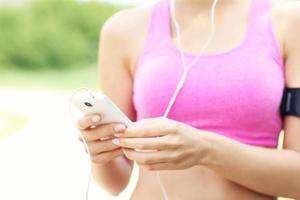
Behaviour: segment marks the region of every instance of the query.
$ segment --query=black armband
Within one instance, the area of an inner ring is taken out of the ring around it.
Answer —
[[[284,118],[284,116],[289,115],[300,117],[300,88],[285,88],[281,104],[281,117]]]

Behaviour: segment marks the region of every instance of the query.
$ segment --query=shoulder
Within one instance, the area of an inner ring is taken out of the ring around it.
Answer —
[[[272,11],[272,13],[276,22],[275,22],[278,26],[280,31],[283,45],[285,60],[285,65],[286,69],[285,72],[286,78],[286,82],[287,86],[294,87],[300,87],[300,36],[299,38],[300,32],[300,1],[284,0],[275,1]]]
[[[273,3],[272,10],[272,11],[275,15],[283,17],[286,19],[291,19],[299,16],[300,14],[300,1],[292,0],[272,0],[272,5]]]
[[[101,35],[102,37],[114,39],[116,42],[129,43],[134,39],[136,35],[140,34],[147,26],[148,19],[150,14],[151,8],[150,6],[146,6],[148,7],[143,7],[127,8],[120,11],[116,13],[107,20],[104,24],[101,31]]]
[[[285,44],[294,39],[294,36],[298,36],[300,33],[300,1],[290,0],[273,0],[272,15],[275,21],[275,22],[279,27],[282,33],[284,41]]]
[[[128,8],[120,11],[115,14],[108,19],[104,24],[101,31],[100,42],[100,46],[103,45],[107,46],[114,51],[114,54],[118,54],[122,57],[124,62],[132,74],[134,74],[135,68],[137,62],[145,40],[148,30],[148,25],[150,20],[150,16],[152,12],[153,5],[148,5],[142,7]]]

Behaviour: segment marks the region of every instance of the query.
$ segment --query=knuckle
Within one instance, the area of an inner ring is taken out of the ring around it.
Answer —
[[[185,160],[183,159],[187,157],[183,154],[178,154],[180,155],[177,155],[176,161],[178,162],[183,160]]]
[[[107,124],[105,128],[107,132],[114,134],[115,132],[114,127],[115,129],[116,124]]]
[[[179,135],[175,135],[173,138],[173,143],[179,145],[177,146],[181,146],[183,144],[183,140],[182,139]]]
[[[177,156],[177,160],[176,161],[178,162],[182,162],[184,159],[185,161],[186,155],[182,154],[180,154]]]
[[[86,117],[82,117],[84,118],[79,119],[77,123],[77,127],[82,130],[87,129],[88,125],[88,121]]]
[[[182,145],[183,144],[182,139],[180,136],[176,135],[174,138],[174,141],[173,142],[179,145]]]
[[[169,127],[169,131],[172,133],[177,134],[178,133],[180,128],[179,124],[174,122],[175,123],[172,123]]]
[[[180,132],[179,131],[180,128],[178,124],[174,122],[175,123],[162,123],[161,125],[163,129],[164,132],[170,134],[175,135]]]
[[[182,143],[180,138],[176,136],[174,136],[168,140],[167,146],[170,148],[177,148],[182,145],[180,144]]]
[[[119,138],[119,142],[118,140],[120,146],[127,146],[127,144],[126,139],[122,139],[124,138],[120,139]],[[115,145],[115,144],[114,143],[114,145]]]
[[[140,166],[146,170],[152,170],[153,167],[150,165],[148,165],[140,163]]]
[[[171,154],[170,157],[173,161],[179,161],[181,159],[181,155],[179,153],[175,152]]]
[[[162,126],[162,130],[164,133],[168,133],[169,135],[170,131],[170,128],[168,124],[161,124]]]
[[[148,164],[149,162],[149,160],[144,157],[140,158],[140,163],[144,164]]]

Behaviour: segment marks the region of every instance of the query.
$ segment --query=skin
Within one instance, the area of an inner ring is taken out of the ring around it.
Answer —
[[[102,188],[114,195],[118,195],[127,186],[132,170],[133,160],[137,162],[141,168],[139,180],[131,199],[163,199],[156,177],[156,172],[160,170],[160,177],[167,191],[169,199],[252,199],[272,199],[272,196],[284,196],[300,200],[300,118],[292,116],[286,116],[284,120],[284,127],[285,137],[283,150],[271,149],[243,144],[214,133],[197,129],[179,122],[164,118],[155,118],[147,119],[136,122],[134,127],[127,128],[120,124],[113,124],[101,125],[101,116],[94,115],[83,118],[78,122],[78,126],[87,142],[91,152],[93,177]],[[103,28],[101,33],[99,55],[99,68],[102,92],[111,98],[132,121],[136,121],[136,115],[132,100],[135,69],[146,37],[151,6],[144,8],[132,8],[119,12],[107,21]],[[298,2],[275,1],[271,12],[274,32],[285,64],[286,87],[300,87],[300,21],[300,6]],[[247,26],[246,22],[249,5],[249,1],[241,0],[220,0],[217,9],[216,21],[217,33],[216,37],[205,53],[223,52],[235,46],[243,39]],[[176,5],[176,16],[181,26],[183,47],[186,52],[197,53],[210,32],[204,28],[209,22],[210,0],[177,0]],[[236,18],[234,33],[230,28],[223,28]],[[159,151],[143,152],[134,151],[135,148],[144,150],[159,149]],[[172,39],[176,46],[176,37],[173,33]]]

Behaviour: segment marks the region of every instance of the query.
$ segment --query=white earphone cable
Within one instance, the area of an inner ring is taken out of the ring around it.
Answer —
[[[218,2],[218,0],[214,0],[213,4],[211,8],[211,33],[208,40],[200,51],[197,57],[188,65],[187,66],[186,61],[182,46],[181,35],[180,27],[179,24],[176,19],[175,12],[175,7],[174,0],[170,0],[171,14],[172,19],[175,26],[177,37],[180,52],[182,63],[184,67],[184,71],[180,80],[177,86],[174,94],[170,101],[166,110],[164,114],[164,117],[168,117],[167,116],[171,108],[175,101],[178,94],[183,86],[184,83],[187,76],[187,74],[190,68],[194,66],[200,58],[209,45],[213,39],[215,35],[215,9]]]
[[[180,26],[177,20],[176,21],[175,10],[175,4],[174,0],[170,0],[170,12],[172,20],[175,26],[177,38],[178,43],[180,52],[181,59],[184,69],[184,70],[179,82],[171,99],[163,116],[163,117],[167,118],[168,115],[179,93],[183,86],[188,74],[189,69],[193,67],[198,61],[213,39],[215,35],[215,11],[218,0],[214,0],[211,9],[211,33],[208,40],[207,41],[201,49],[197,57],[188,65],[187,65],[182,45],[181,36]],[[159,172],[156,172],[157,178],[163,194],[164,200],[168,200],[168,197],[166,189],[163,184],[161,180]]]
[[[215,35],[215,9],[218,2],[218,0],[214,0],[211,9],[211,33],[208,40],[207,41],[201,49],[197,57],[188,65],[187,65],[185,57],[183,50],[181,38],[181,34],[180,27],[175,15],[175,5],[174,0],[170,0],[170,10],[171,18],[174,24],[176,32],[177,37],[177,41],[179,46],[181,61],[184,68],[184,70],[179,82],[171,99],[163,116],[164,116],[166,119],[179,93],[183,86],[188,74],[189,69],[193,67],[198,61],[213,39]],[[78,91],[82,90],[86,90],[92,96],[94,96],[91,90],[85,87],[81,87],[74,91],[70,98],[69,109],[72,120],[75,125],[76,123],[72,114],[71,107],[71,102],[74,96]],[[168,200],[168,196],[165,188],[161,180],[159,172],[156,172],[156,176],[160,186],[161,190],[162,191],[164,200]],[[91,169],[90,169],[87,187],[86,189],[85,198],[87,200],[89,199],[89,191],[91,179]],[[82,134],[80,134],[80,136],[87,151],[87,153],[89,157],[89,159],[91,159],[91,155],[86,141]]]
[[[94,96],[92,91],[89,88],[85,87],[80,87],[74,91],[70,97],[69,102],[69,113],[71,117],[71,119],[74,125],[76,125],[76,123],[72,112],[72,108],[71,107],[73,98],[80,90],[84,90],[88,92],[92,97]],[[89,200],[89,191],[91,180],[92,173],[90,168],[89,172],[87,184],[85,192],[85,200]],[[79,134],[82,141],[87,152],[90,162],[91,164],[91,154],[86,141],[82,134],[81,135],[81,131],[80,134]]]

